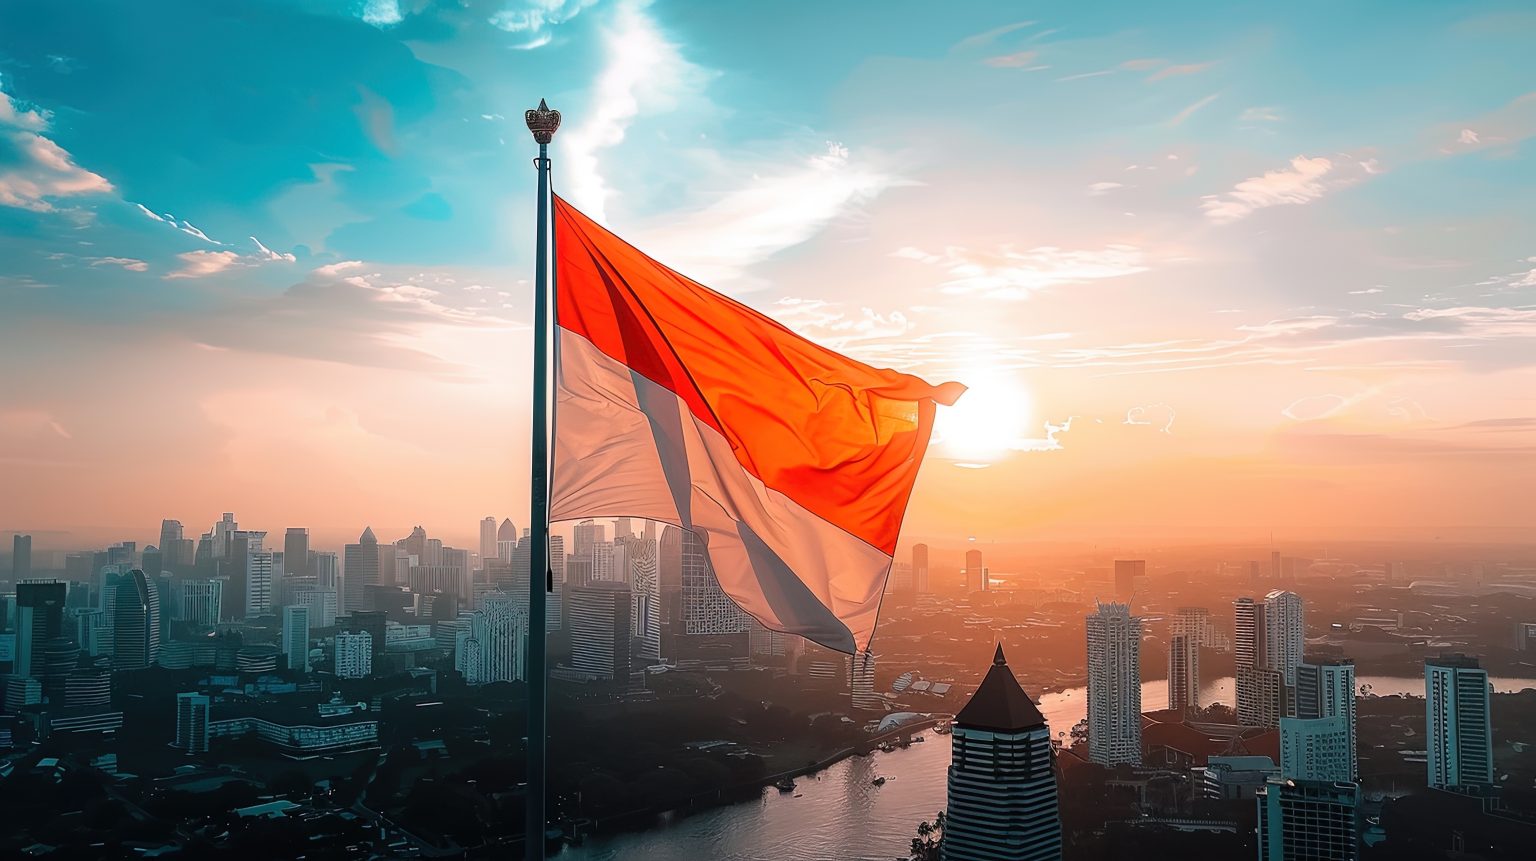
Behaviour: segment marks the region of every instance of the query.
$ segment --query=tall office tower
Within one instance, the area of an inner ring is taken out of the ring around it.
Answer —
[[[215,522],[208,535],[213,558],[220,559],[227,557],[230,553],[230,546],[233,535],[238,529],[238,524],[233,513],[227,512],[222,514],[221,520]]]
[[[953,724],[952,763],[948,770],[947,818],[942,853],[944,861],[1059,861],[1062,856],[1062,840],[1049,726],[1008,667],[1000,644],[991,668],[968,703],[957,714]]]
[[[851,690],[850,701],[852,708],[864,710],[880,710],[885,700],[874,690],[876,658],[868,649],[847,657],[849,662],[848,675],[851,682]]]
[[[32,537],[28,535],[17,534],[13,536],[12,567],[12,583],[18,583],[31,577],[31,555]]]
[[[1129,605],[1139,581],[1145,579],[1145,560],[1116,560],[1114,564],[1114,577],[1115,601]]]
[[[497,523],[494,517],[486,517],[479,522],[479,539],[478,552],[481,561],[498,557],[497,540]]]
[[[1257,792],[1260,861],[1355,861],[1358,857],[1358,835],[1357,810],[1360,799],[1359,787],[1355,783],[1299,780],[1271,776]]]
[[[179,520],[169,519],[163,519],[161,526],[158,545],[163,552],[169,553],[170,549],[178,542],[184,539],[184,529]]]
[[[1357,721],[1355,667],[1352,659],[1341,658],[1306,661],[1297,666],[1294,709],[1296,718],[1308,719],[1337,717],[1345,721],[1350,762],[1347,776],[1343,779],[1358,781],[1358,763],[1356,733]]]
[[[1142,629],[1141,619],[1131,615],[1127,604],[1102,602],[1086,620],[1088,670],[1087,710],[1090,760],[1103,765],[1140,764],[1142,757],[1141,732],[1141,688],[1139,651]]]
[[[915,544],[912,549],[912,564],[914,588],[917,594],[927,594],[931,592],[929,561],[929,547],[925,544]]]
[[[1281,672],[1287,686],[1295,686],[1295,670],[1303,660],[1305,643],[1304,604],[1300,596],[1293,592],[1276,590],[1268,593],[1265,598],[1265,629],[1267,662],[1263,665]]]
[[[1271,551],[1269,575],[1272,581],[1279,582],[1282,577],[1282,557],[1279,551]]]
[[[422,526],[416,525],[407,537],[395,542],[396,546],[405,550],[407,556],[415,557],[415,564],[426,564],[426,546],[429,539],[426,532]]]
[[[246,553],[245,576],[244,617],[248,619],[270,614],[273,610],[274,570],[278,563],[272,552],[258,550]]]
[[[152,580],[166,571],[161,551],[153,544],[146,546],[142,554],[142,568]]]
[[[1269,632],[1269,604],[1255,602],[1252,598],[1242,597],[1234,601],[1235,708],[1240,723],[1249,726],[1278,727],[1279,718],[1287,714],[1287,688],[1282,671],[1271,666],[1270,649],[1273,639]]]
[[[613,537],[615,541],[633,537],[632,518],[618,518],[613,521],[614,530]]]
[[[485,596],[479,608],[472,613],[462,648],[462,671],[466,684],[477,685],[524,680],[524,644],[528,629],[527,600],[518,601],[514,594],[494,592]]]
[[[725,594],[707,558],[705,546],[692,531],[668,527],[668,531],[678,532],[684,630],[687,635],[718,634],[742,634],[750,630],[751,618],[745,613]]]
[[[176,730],[174,747],[181,749],[188,755],[202,754],[208,752],[210,699],[207,695],[195,692],[177,693],[176,702]]]
[[[981,551],[973,549],[965,553],[964,586],[966,592],[988,591],[988,584]]]
[[[888,574],[886,586],[884,591],[889,594],[894,593],[910,599],[915,593],[914,572],[910,563],[902,562],[894,562]]]
[[[160,610],[157,591],[139,568],[120,576],[110,588],[114,589],[113,613],[113,670],[130,670],[147,668],[156,662],[159,651]]]
[[[309,651],[309,637],[311,626],[309,610],[307,606],[296,605],[282,608],[281,650],[286,659],[286,667],[291,670],[306,673],[310,672]]]
[[[374,637],[370,633],[362,631],[342,631],[334,635],[333,646],[335,675],[339,678],[365,678],[371,675],[373,670]]]
[[[496,557],[504,562],[510,562],[518,540],[518,532],[510,519],[504,519],[497,530],[497,548]]]
[[[658,560],[658,576],[661,598],[661,625],[668,636],[682,633],[684,622],[682,568],[683,530],[672,526],[665,526],[662,531],[659,543]],[[575,561],[573,557],[567,561],[569,586],[582,585],[576,582],[569,568]]]
[[[615,568],[615,546],[611,543],[605,541],[592,545],[589,557],[591,566],[590,581],[611,581],[622,582],[627,585]]]
[[[1170,638],[1168,662],[1168,708],[1180,712],[1197,710],[1201,707],[1200,694],[1201,683],[1200,672],[1200,646],[1193,634],[1176,634]]]
[[[550,569],[548,573],[551,588],[546,597],[547,630],[563,629],[566,625],[566,619],[564,598],[567,588],[567,563],[563,536],[550,535],[548,557]]]
[[[335,626],[339,610],[337,593],[333,590],[312,589],[295,592],[293,598],[293,606],[307,608],[311,628],[323,628]]]
[[[628,683],[634,670],[631,652],[631,593],[621,582],[592,582],[584,587],[573,589],[568,593],[571,646],[570,665],[573,670],[591,679]]]
[[[605,526],[598,524],[593,520],[589,519],[578,522],[573,528],[573,540],[572,555],[579,557],[590,557],[594,546],[607,542]]]
[[[216,627],[221,619],[222,598],[225,581],[218,579],[183,580],[179,585],[179,618],[194,628],[207,629]]]
[[[631,581],[632,632],[636,642],[636,657],[648,661],[659,661],[661,656],[661,603],[658,543],[653,539],[631,538],[625,542]]]
[[[367,587],[380,584],[380,565],[379,544],[370,526],[361,535],[358,543],[346,545],[344,549],[344,565],[342,573],[344,589],[343,596],[343,609],[350,614],[367,608]]]
[[[239,621],[248,617],[246,602],[248,593],[247,574],[252,555],[262,553],[264,549],[265,531],[236,530],[230,533],[227,550],[225,555],[229,580],[224,595],[224,610],[227,619]]]
[[[1425,660],[1426,708],[1426,728],[1428,739],[1428,785],[1433,788],[1449,788],[1469,786],[1491,786],[1494,781],[1489,687],[1488,676],[1476,657],[1458,654],[1445,654]]]
[[[311,551],[308,565],[317,589],[340,593],[339,559],[337,554],[333,552]]]
[[[110,653],[111,644],[107,640],[103,609],[86,607],[72,610],[74,617],[73,629],[75,641],[83,653],[91,657],[97,657],[105,652]]]
[[[13,674],[25,677],[38,677],[42,662],[42,645],[51,639],[66,633],[63,622],[67,585],[59,581],[24,581],[16,581]]]
[[[1171,621],[1170,635],[1186,635],[1192,638],[1199,648],[1217,648],[1217,635],[1208,610],[1204,607],[1178,607]]]
[[[1285,778],[1334,782],[1352,782],[1354,766],[1354,750],[1348,721],[1344,717],[1288,718],[1280,719],[1281,749],[1281,776]]]
[[[285,530],[283,551],[284,569],[276,573],[280,575],[304,576],[312,573],[309,566],[310,554],[310,536],[308,528],[290,527]]]

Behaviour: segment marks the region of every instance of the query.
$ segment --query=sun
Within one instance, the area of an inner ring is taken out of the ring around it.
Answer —
[[[1016,448],[1030,414],[1030,400],[1027,390],[1012,378],[995,372],[982,370],[957,376],[969,386],[953,407],[940,408],[935,427],[934,441],[942,455],[953,459],[960,466],[984,467],[1003,458]]]

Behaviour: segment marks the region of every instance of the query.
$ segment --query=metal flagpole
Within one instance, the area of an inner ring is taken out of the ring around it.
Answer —
[[[535,283],[530,527],[531,550],[530,555],[527,673],[528,705],[527,728],[527,787],[525,841],[527,861],[545,860],[547,761],[547,678],[546,595],[551,586],[548,559],[549,520],[548,399],[548,370],[551,329],[550,302],[550,256],[553,250],[550,223],[550,162],[547,149],[560,123],[560,115],[541,100],[539,108],[526,111],[525,120],[539,146],[538,181],[536,276]]]

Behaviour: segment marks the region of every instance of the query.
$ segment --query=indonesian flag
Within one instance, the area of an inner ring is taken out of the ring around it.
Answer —
[[[906,507],[931,433],[937,403],[952,404],[965,388],[956,382],[935,386],[913,376],[868,366],[801,338],[780,324],[659,264],[555,196],[557,350],[551,519],[634,517],[674,524],[698,535],[724,593],[767,628],[800,635],[846,654],[868,648]]]

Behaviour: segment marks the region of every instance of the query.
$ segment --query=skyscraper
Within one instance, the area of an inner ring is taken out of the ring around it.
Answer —
[[[1294,711],[1297,718],[1308,719],[1337,717],[1344,721],[1348,736],[1347,742],[1350,759],[1348,774],[1344,779],[1358,782],[1357,727],[1355,668],[1352,658],[1305,661],[1297,667]]]
[[[1102,602],[1086,620],[1088,673],[1087,708],[1090,760],[1103,765],[1139,764],[1142,758],[1141,735],[1141,688],[1139,651],[1142,629],[1141,619],[1131,615],[1127,604]]]
[[[479,545],[478,552],[483,565],[484,560],[498,558],[497,545],[497,523],[494,517],[488,516],[480,521],[479,530]]]
[[[248,618],[247,598],[249,594],[248,577],[249,566],[253,555],[263,553],[266,532],[262,531],[235,530],[230,533],[226,558],[228,562],[229,582],[225,590],[223,610],[228,618],[237,621]],[[268,556],[265,571],[270,579],[271,560]],[[267,590],[270,595],[270,584]]]
[[[1129,605],[1140,580],[1145,578],[1145,560],[1116,560],[1114,564],[1115,592],[1115,601]]]
[[[528,632],[527,599],[506,592],[493,592],[484,597],[479,608],[471,614],[469,626],[461,646],[463,654],[456,656],[456,662],[462,662],[461,668],[466,684],[477,685],[499,682],[519,681],[524,679],[524,645]]]
[[[176,702],[176,731],[174,747],[181,749],[188,755],[202,754],[208,752],[210,699],[207,695],[196,692],[177,693]]]
[[[952,763],[948,770],[947,818],[942,853],[944,861],[1058,861],[1063,854],[1049,726],[1008,667],[1000,644],[991,667],[969,702],[955,716],[952,738]]]
[[[310,672],[309,653],[310,614],[307,606],[296,605],[282,608],[281,650],[286,659],[287,668],[291,670],[306,673]]]
[[[925,544],[914,544],[912,551],[912,564],[914,587],[917,594],[927,594],[931,591],[929,561],[929,547]]]
[[[333,641],[334,663],[335,675],[339,678],[366,678],[373,672],[373,635],[363,631],[351,632],[343,631],[336,634]]]
[[[633,669],[631,653],[631,593],[621,582],[599,582],[569,591],[568,595],[571,643],[571,668],[590,679],[628,683]]]
[[[1271,657],[1271,650],[1277,639],[1270,634],[1270,606],[1268,602],[1260,603],[1249,597],[1240,597],[1234,603],[1235,708],[1240,723],[1250,726],[1278,727],[1280,718],[1286,716],[1288,707],[1288,690],[1283,671],[1277,667]]]
[[[965,592],[989,591],[988,577],[983,562],[981,550],[973,549],[966,552],[965,557]]]
[[[179,598],[179,619],[195,628],[204,629],[216,627],[221,619],[222,597],[225,581],[220,579],[182,580],[178,586]]]
[[[511,562],[518,540],[518,534],[516,528],[510,519],[504,519],[497,531],[497,546],[496,557],[504,562]]]
[[[1285,778],[1331,782],[1351,782],[1354,768],[1352,737],[1348,722],[1343,716],[1314,718],[1281,718],[1280,723],[1281,745],[1281,776]]]
[[[278,576],[304,576],[310,574],[310,537],[308,528],[292,527],[286,529],[284,537],[284,549],[283,553],[284,569],[274,573]]]
[[[1459,654],[1449,654],[1425,660],[1426,714],[1428,785],[1434,788],[1449,788],[1469,786],[1488,786],[1494,784],[1489,685],[1486,670],[1482,669],[1477,658]]]
[[[245,562],[245,581],[244,614],[247,619],[269,614],[273,611],[273,603],[276,568],[279,563],[272,552],[257,549],[247,552]]]
[[[1265,596],[1265,630],[1267,654],[1266,666],[1281,672],[1286,686],[1294,686],[1296,667],[1303,661],[1305,642],[1304,606],[1299,595],[1289,591],[1273,590]]]
[[[39,678],[43,655],[42,646],[51,639],[66,633],[63,626],[63,613],[66,601],[66,584],[59,581],[18,581],[15,586],[16,594],[15,645],[12,674],[27,677]]]
[[[649,661],[658,661],[661,656],[661,600],[659,574],[658,544],[656,540],[632,537],[625,541],[632,593],[632,630],[636,643],[636,657]]]
[[[683,611],[686,634],[741,634],[750,630],[750,618],[725,594],[709,563],[703,544],[693,532],[669,526],[663,534],[663,541],[669,533],[676,532],[679,546]]]
[[[1357,813],[1360,797],[1359,787],[1355,783],[1300,780],[1272,776],[1258,792],[1259,861],[1355,861],[1358,857],[1358,834]]]
[[[12,582],[18,583],[31,577],[31,559],[32,539],[31,535],[15,534],[13,538],[12,565]]]
[[[344,549],[344,567],[342,572],[344,588],[343,609],[349,613],[367,609],[367,586],[380,584],[380,558],[377,538],[369,526],[361,535],[358,543],[346,545]]]
[[[117,575],[109,587],[113,590],[113,669],[118,670],[142,669],[154,665],[159,653],[160,610],[157,589],[148,581],[142,570],[135,569],[124,575]]]
[[[1201,707],[1200,696],[1201,681],[1200,674],[1200,649],[1198,640],[1191,634],[1177,634],[1170,637],[1168,663],[1168,708],[1180,712],[1197,710]]]
[[[340,579],[338,569],[338,557],[336,553],[311,551],[309,563],[311,573],[315,578],[315,588],[339,594]]]

